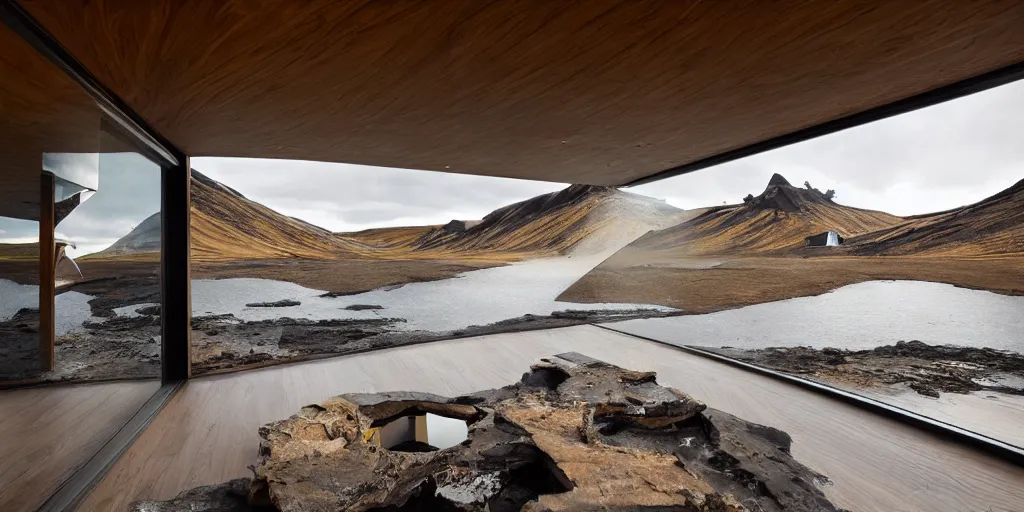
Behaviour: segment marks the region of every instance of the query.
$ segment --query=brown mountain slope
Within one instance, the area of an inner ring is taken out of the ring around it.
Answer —
[[[742,206],[720,207],[678,226],[643,237],[605,261],[567,289],[557,300],[572,302],[630,302],[659,304],[678,308],[691,313],[703,313],[796,297],[816,295],[847,285],[874,280],[912,280],[937,282],[1013,295],[1024,295],[1024,181],[976,204],[934,214],[905,218],[835,205],[813,190],[794,189],[777,177],[762,196],[751,198]],[[842,246],[827,248],[803,247],[803,236],[832,228],[847,236],[876,223],[888,226],[848,238]]]
[[[684,220],[687,213],[661,201],[607,187],[573,185],[563,190],[539,196],[495,210],[478,223],[468,224],[455,221],[444,226],[433,229],[416,242],[419,251],[468,252],[529,252],[547,254],[565,254],[571,252],[597,253],[609,249],[616,249],[651,230],[663,228]]]
[[[356,232],[338,233],[336,234],[371,245],[386,249],[399,249],[412,250],[417,246],[417,242],[429,232],[443,226],[439,225],[427,225],[423,226],[410,226],[375,228],[368,229]]]
[[[245,197],[236,191],[193,170],[192,175],[192,257],[198,259],[246,259],[291,257],[312,258],[355,257],[368,256],[375,250],[371,246],[355,240],[335,235],[329,231],[297,219],[285,216]]]
[[[712,208],[699,216],[670,228],[649,234],[630,244],[629,249],[640,250],[671,250],[683,255],[740,254],[755,254],[799,248],[805,244],[805,237],[826,231],[836,231],[845,238],[895,226],[904,222],[903,218],[882,212],[860,209],[837,204],[817,190],[794,187],[780,175],[775,174],[762,194],[751,198],[744,204]]]
[[[284,258],[328,259],[438,259],[463,258],[513,261],[522,258],[581,251],[595,253],[620,247],[651,230],[664,228],[696,214],[674,208],[661,201],[605,187],[571,186],[559,192],[543,195],[495,210],[481,221],[453,221],[443,226],[418,226],[373,229],[352,233],[335,233],[295,218],[288,217],[245,197],[233,189],[192,170],[192,257],[198,261],[250,260]],[[154,216],[117,242],[118,254],[159,250],[159,216]]]
[[[893,227],[855,237],[847,241],[845,251],[857,255],[911,255],[986,256],[991,255],[1024,254],[1024,179],[1009,188],[978,203],[938,213],[907,218],[906,222]]]

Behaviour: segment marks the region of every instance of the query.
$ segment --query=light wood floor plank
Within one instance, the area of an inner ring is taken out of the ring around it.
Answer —
[[[34,511],[69,477],[97,451],[145,402],[161,385],[155,381],[47,386],[14,390],[0,391],[0,512]]]
[[[168,498],[185,489],[247,475],[246,466],[255,462],[258,425],[293,414],[303,405],[346,392],[413,390],[452,395],[500,386],[518,380],[529,364],[542,357],[572,350],[632,369],[658,371],[660,383],[677,387],[715,407],[749,420],[785,429],[794,439],[793,453],[797,459],[833,480],[824,490],[838,506],[857,511],[1020,511],[1024,505],[1024,470],[924,432],[787,384],[649,342],[586,325],[562,329],[495,335],[406,347],[334,359],[191,380],[171,401],[85,503],[83,510],[122,510],[129,501],[145,498]]]

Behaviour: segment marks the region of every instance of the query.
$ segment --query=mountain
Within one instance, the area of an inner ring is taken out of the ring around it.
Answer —
[[[535,256],[574,253],[596,253],[617,249],[649,231],[668,227],[698,213],[680,210],[661,201],[607,187],[573,185],[561,191],[536,197],[498,209],[478,221],[454,220],[442,226],[419,226],[371,229],[352,233],[334,233],[301,220],[283,215],[200,173],[192,170],[192,257],[198,260],[224,260],[278,258],[441,258],[471,255],[506,255],[512,259]],[[154,215],[101,254],[117,255],[160,250],[160,215]]]
[[[856,255],[934,255],[981,256],[1015,254],[1024,254],[1024,179],[1007,189],[974,204],[938,213],[909,217],[901,224],[847,240],[845,250]]]
[[[454,221],[444,226],[434,228],[415,242],[418,250],[441,250],[447,252],[525,252],[559,254],[576,253],[592,254],[617,249],[649,231],[667,227],[685,219],[687,213],[658,200],[626,192],[610,187],[573,185],[560,191],[542,195],[495,210],[477,223]]]
[[[147,218],[126,235],[107,248],[99,252],[96,256],[105,255],[119,255],[152,252],[159,252],[161,248],[161,214],[157,212]]]
[[[670,228],[646,235],[630,245],[630,249],[651,250],[671,250],[692,255],[762,253],[798,248],[804,246],[806,237],[826,231],[837,231],[841,237],[847,238],[895,226],[906,221],[902,218],[882,212],[855,208],[838,204],[826,194],[815,189],[794,187],[782,175],[774,174],[763,192],[757,196],[750,195],[740,204],[709,208],[702,214]]]
[[[248,259],[294,257],[309,258],[351,257],[369,254],[374,249],[356,241],[335,235],[327,230],[297,219],[283,215],[259,203],[250,200],[235,190],[207,177],[196,170],[192,170],[191,194],[192,198],[191,219],[192,254],[195,259]]]

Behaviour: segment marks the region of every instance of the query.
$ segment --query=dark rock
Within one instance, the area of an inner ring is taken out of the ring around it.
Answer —
[[[465,221],[457,220],[452,220],[441,228],[442,231],[446,233],[460,233],[466,231],[467,225]]]
[[[845,387],[882,386],[908,387],[921,395],[936,398],[942,393],[968,393],[981,390],[996,391],[1009,394],[1024,395],[1024,389],[1000,383],[1002,376],[1009,376],[1013,382],[1024,378],[1024,355],[1003,350],[945,345],[931,345],[915,340],[864,350],[854,351],[831,348],[816,349],[811,347],[777,347],[754,350],[746,350],[731,348],[703,348],[715,353],[780,371],[808,376]]]
[[[156,316],[160,315],[161,311],[161,305],[153,305],[136,309],[135,311],[137,314],[144,315]]]
[[[346,307],[343,309],[353,311],[374,310],[381,310],[385,307],[378,305],[355,304]]]
[[[271,302],[247,303],[245,307],[292,307],[301,305],[301,302],[293,300],[287,299]]]
[[[132,503],[129,507],[129,512],[185,512],[206,511],[229,512],[245,512],[259,510],[274,510],[254,508],[248,504],[248,496],[251,478],[240,478],[218,485],[201,487],[184,492],[167,501],[143,501]]]
[[[915,391],[920,394],[932,398],[939,398],[940,394],[938,390],[931,386],[927,384],[919,382],[911,382],[908,386]]]
[[[774,173],[770,179],[768,185],[769,187],[776,186],[774,187],[783,186],[790,187],[792,186],[785,177],[778,173]]]
[[[327,292],[320,295],[317,297],[324,298],[335,298],[340,297],[360,294],[368,292],[373,290],[369,289],[365,290],[346,292]]]
[[[389,450],[399,452],[420,453],[424,453],[438,451],[438,448],[429,444],[419,441],[411,440],[413,441],[404,441],[389,448]]]

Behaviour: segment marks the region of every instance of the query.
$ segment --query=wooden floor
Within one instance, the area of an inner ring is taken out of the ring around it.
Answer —
[[[170,498],[182,490],[249,474],[245,466],[255,461],[258,425],[294,414],[301,406],[340,393],[411,389],[453,395],[515,382],[536,358],[573,350],[629,368],[658,371],[659,382],[679,388],[715,407],[755,422],[782,428],[794,437],[793,456],[832,479],[825,491],[837,505],[856,511],[1020,511],[1024,505],[1024,469],[994,459],[923,432],[796,387],[657,344],[590,326],[489,336],[399,348],[353,356],[192,380],[176,395],[87,500],[83,510],[122,510],[129,501],[144,498]]]
[[[156,381],[47,386],[15,390],[0,391],[0,512],[35,511],[74,471],[88,460],[142,405],[161,385]]]

